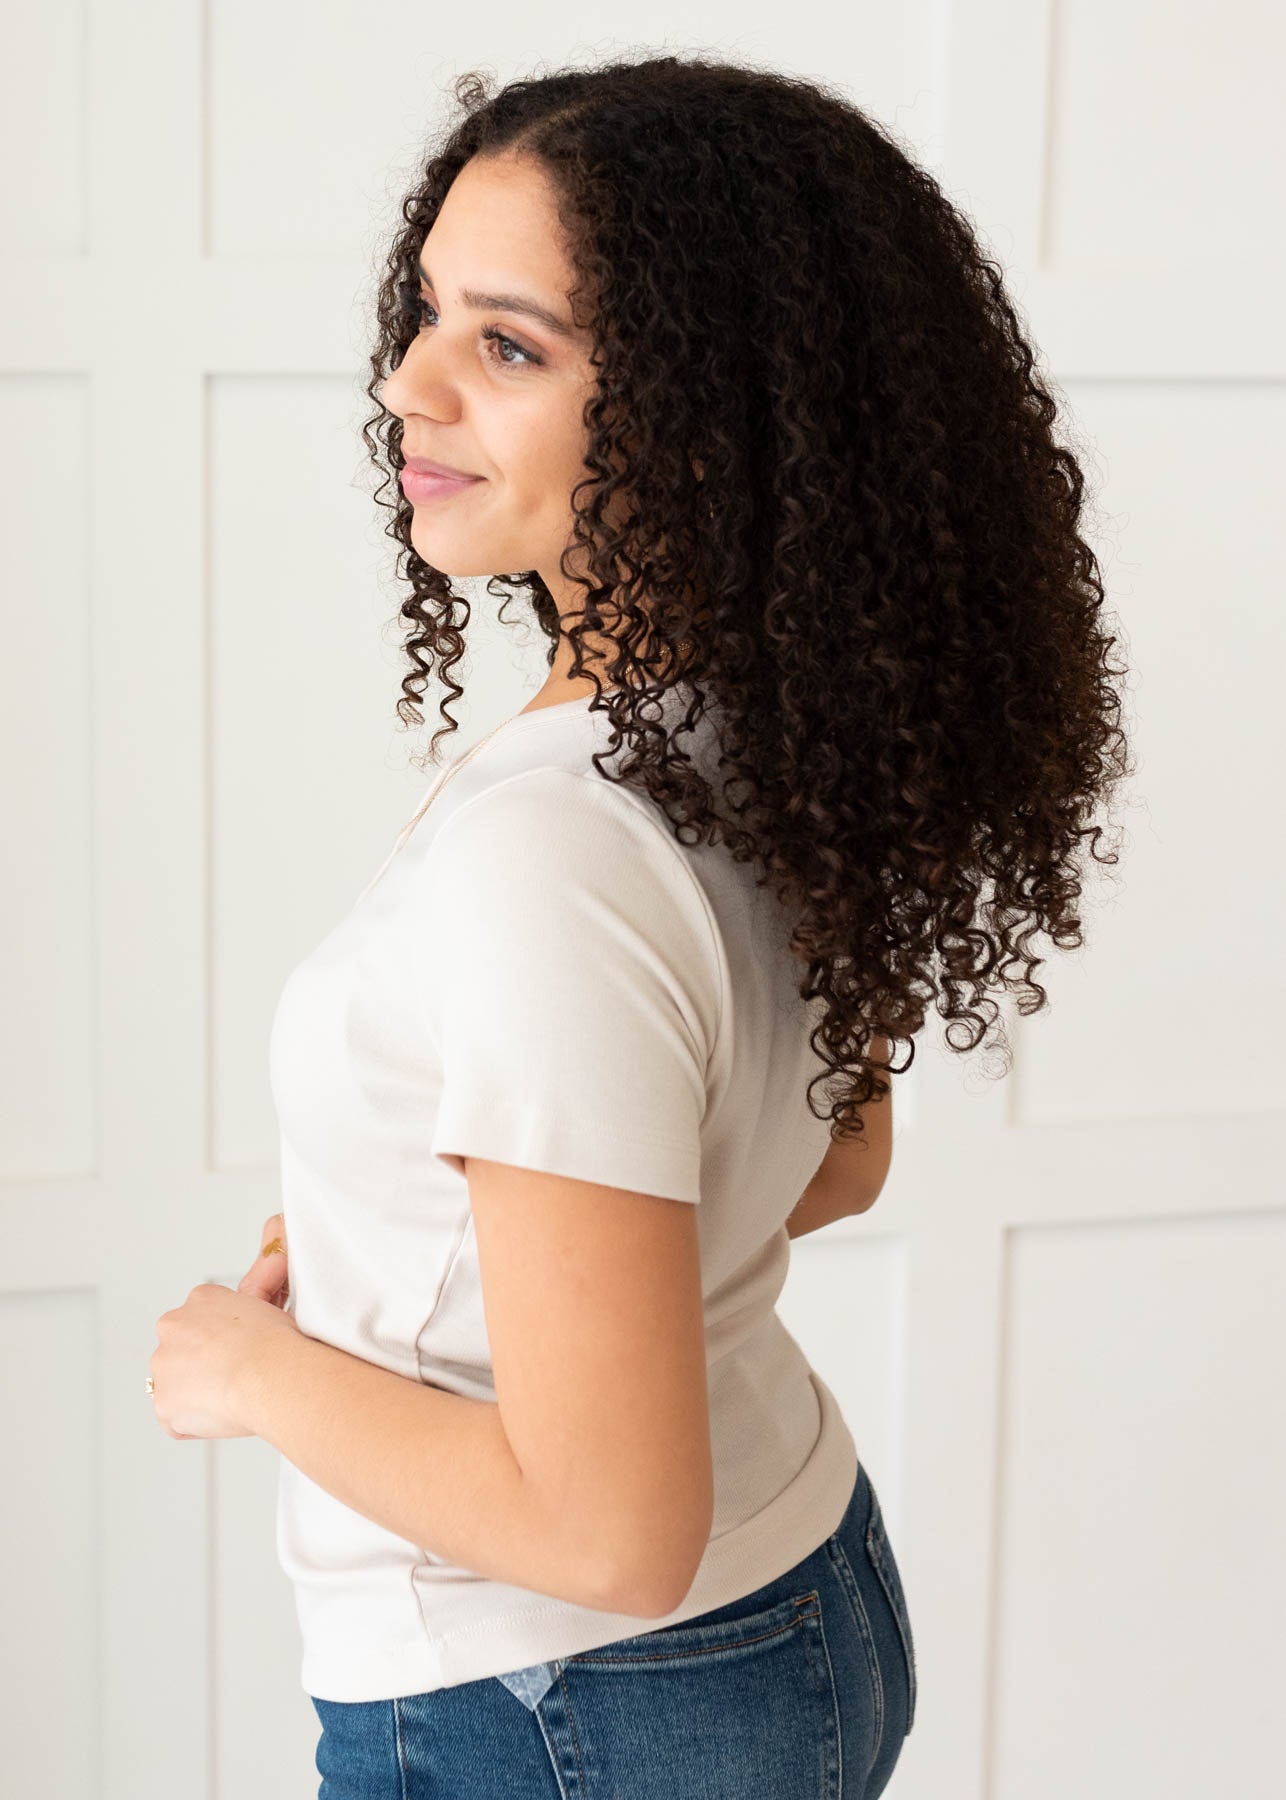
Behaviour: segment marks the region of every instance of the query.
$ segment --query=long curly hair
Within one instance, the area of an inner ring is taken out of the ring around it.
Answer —
[[[575,485],[572,538],[587,558],[584,611],[567,627],[535,570],[490,577],[487,591],[527,601],[550,644],[569,637],[574,676],[586,631],[614,649],[590,708],[609,712],[626,781],[650,795],[682,843],[720,842],[772,884],[800,967],[835,1140],[863,1135],[861,1109],[910,1067],[929,1004],[975,1048],[1000,1013],[987,987],[1017,991],[1019,1011],[1045,1005],[1036,934],[1065,949],[1082,944],[1080,841],[1104,835],[1089,817],[1130,768],[1095,554],[1078,532],[1086,484],[1077,457],[1053,436],[1057,409],[1005,291],[968,222],[885,128],[828,85],[696,55],[562,69],[492,89],[471,71],[454,84],[458,106],[411,191],[380,282],[363,439],[397,495],[387,529],[410,587],[400,716],[422,724],[416,701],[435,670],[447,689],[428,756],[457,724],[449,713],[470,603],[411,547],[412,506],[400,494],[401,426],[378,389],[419,331],[417,254],[460,168],[480,153],[525,152],[554,180],[598,384],[585,405],[587,477]],[[676,740],[709,710],[727,776],[719,796]],[[655,702],[681,681],[694,696],[672,735]]]

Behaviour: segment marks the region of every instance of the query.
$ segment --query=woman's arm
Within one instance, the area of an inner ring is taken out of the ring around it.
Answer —
[[[498,1403],[461,1396],[385,1369],[302,1333],[283,1334],[274,1356],[247,1372],[246,1414],[253,1430],[330,1495],[399,1536],[489,1578],[601,1610],[634,1613],[615,1570],[603,1569],[595,1536],[578,1517],[551,1511],[520,1468],[505,1432]]]
[[[819,1229],[839,1218],[852,1216],[866,1208],[855,1208],[849,1196],[829,1187],[815,1178],[805,1190],[786,1222],[788,1237],[794,1239]]]
[[[864,1128],[861,1140],[832,1143],[813,1177],[787,1221],[788,1236],[793,1239],[820,1228],[839,1218],[860,1214],[874,1204],[886,1180],[891,1161],[892,1137],[892,1084],[882,1100],[869,1102],[861,1109]],[[870,1047],[872,1055],[882,1063],[891,1060],[890,1046],[885,1038],[875,1037]]]

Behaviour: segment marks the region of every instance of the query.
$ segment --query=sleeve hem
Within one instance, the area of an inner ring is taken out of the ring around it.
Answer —
[[[576,1145],[563,1144],[541,1119],[516,1115],[498,1116],[493,1102],[484,1107],[446,1106],[439,1115],[430,1146],[432,1152],[462,1174],[452,1157],[478,1157],[554,1175],[692,1203],[700,1203],[700,1149],[690,1144],[629,1137],[610,1125],[597,1135],[579,1135]]]

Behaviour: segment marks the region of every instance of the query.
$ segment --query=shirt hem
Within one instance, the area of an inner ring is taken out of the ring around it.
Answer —
[[[838,1528],[850,1501],[859,1466],[856,1445],[834,1395],[815,1371],[809,1371],[819,1400],[821,1425],[815,1449],[793,1480],[761,1511],[708,1546],[693,1584],[681,1605],[660,1619],[607,1613],[551,1598],[522,1611],[484,1617],[431,1638],[427,1635],[391,1646],[356,1648],[350,1640],[342,1657],[305,1648],[300,1685],[311,1698],[337,1702],[365,1702],[406,1697],[522,1669],[673,1624],[724,1605],[778,1577],[809,1555]]]

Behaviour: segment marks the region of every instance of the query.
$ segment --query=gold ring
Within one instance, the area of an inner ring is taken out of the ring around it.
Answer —
[[[266,1256],[275,1253],[279,1251],[284,1253],[286,1248],[281,1236],[276,1236],[261,1250],[261,1256]]]

